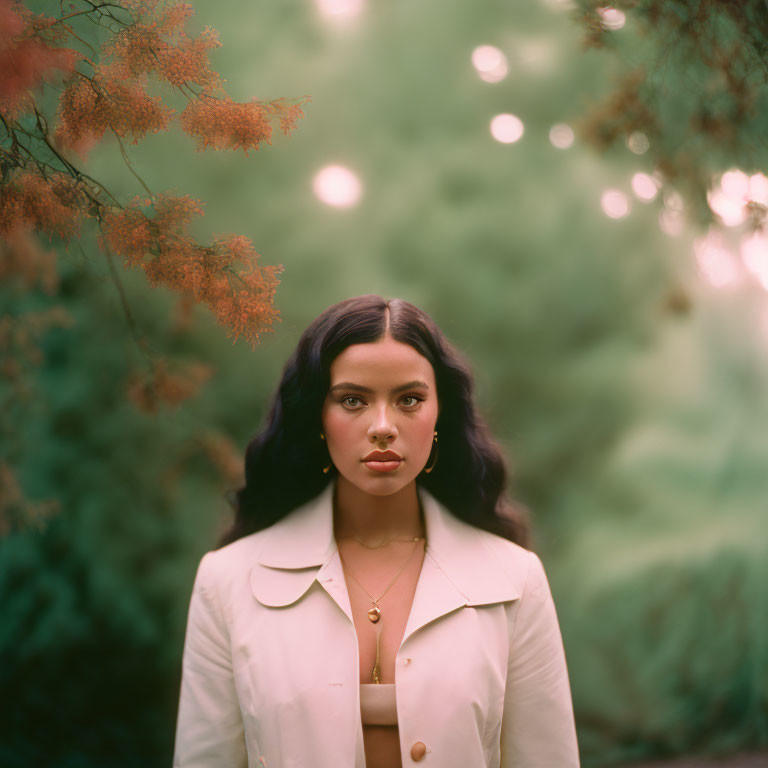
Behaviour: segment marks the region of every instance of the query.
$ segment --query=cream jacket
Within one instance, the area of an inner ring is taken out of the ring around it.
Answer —
[[[173,766],[188,768],[366,768],[360,708],[358,644],[346,584],[333,534],[332,481],[323,492],[270,527],[202,556],[193,587],[187,622]],[[554,605],[540,558],[522,547],[459,520],[424,489],[419,489],[425,517],[427,546],[406,629],[396,657],[395,681],[402,766],[416,765],[410,750],[417,741],[427,746],[418,764],[435,768],[575,768],[579,761],[566,661]]]

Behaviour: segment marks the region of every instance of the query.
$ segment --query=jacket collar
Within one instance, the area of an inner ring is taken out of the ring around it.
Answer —
[[[464,605],[479,605],[513,600],[520,597],[524,575],[514,564],[520,560],[502,557],[504,540],[460,520],[423,488],[416,484],[424,513],[426,533],[426,552],[405,636],[439,616]],[[352,615],[342,567],[333,532],[333,504],[334,480],[319,494],[264,531],[260,550],[250,574],[251,587],[256,598],[266,606],[285,606],[296,602],[317,580],[352,620]]]

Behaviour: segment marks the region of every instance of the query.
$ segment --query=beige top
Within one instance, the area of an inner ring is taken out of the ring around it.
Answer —
[[[376,683],[360,684],[361,717],[363,725],[397,725],[397,717],[395,687],[395,683]]]

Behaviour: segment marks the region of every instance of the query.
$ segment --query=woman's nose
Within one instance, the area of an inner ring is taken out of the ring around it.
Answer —
[[[397,429],[386,406],[383,406],[376,409],[370,425],[368,429],[368,436],[371,441],[382,441],[392,439],[397,436]]]

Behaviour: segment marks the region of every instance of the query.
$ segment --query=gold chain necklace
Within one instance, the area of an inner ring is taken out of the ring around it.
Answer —
[[[392,538],[386,541],[372,545],[365,544],[363,541],[354,536],[336,536],[336,541],[352,539],[367,549],[376,549],[381,548],[392,542],[407,542],[418,541],[421,537],[409,537],[404,539],[400,538]]]
[[[382,594],[377,598],[371,595],[359,581],[345,566],[339,551],[339,555],[344,571],[359,585],[372,601],[372,606],[367,613],[369,620],[376,625],[376,657],[374,666],[372,672],[372,681],[377,684],[380,683],[380,638],[383,625],[380,621],[382,617],[382,612],[378,605],[378,603],[389,590],[405,568],[413,556],[422,537],[414,537],[411,539],[399,540],[402,541],[414,541],[414,546],[412,551]],[[345,537],[348,538],[353,538],[364,546],[367,546],[354,537]],[[378,545],[378,547],[367,547],[370,549],[375,548],[379,548],[384,545]]]

